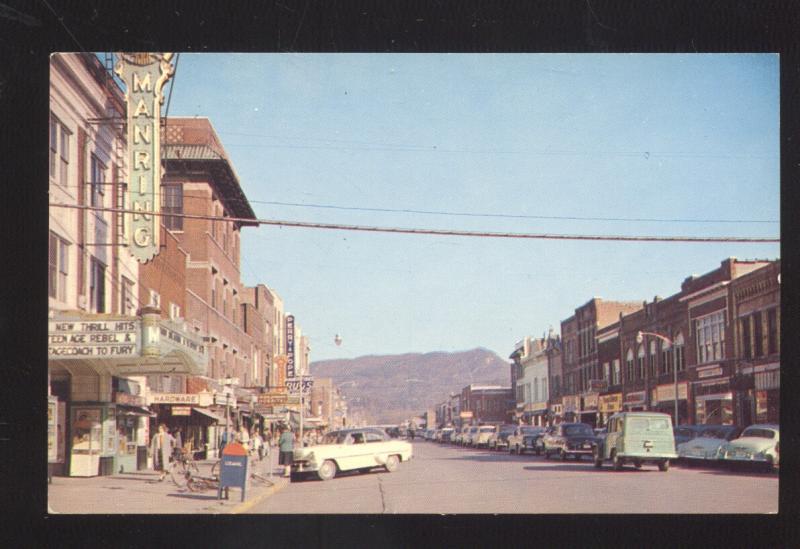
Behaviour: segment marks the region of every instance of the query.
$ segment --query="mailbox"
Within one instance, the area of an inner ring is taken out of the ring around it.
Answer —
[[[218,494],[218,499],[222,499],[222,492],[224,488],[227,496],[227,489],[230,487],[236,487],[241,489],[241,501],[245,501],[245,496],[247,480],[249,476],[248,465],[248,457],[246,448],[242,445],[238,443],[231,443],[226,445],[223,451],[220,464],[220,472]]]

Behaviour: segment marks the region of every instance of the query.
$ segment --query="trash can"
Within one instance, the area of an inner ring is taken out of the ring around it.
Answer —
[[[137,470],[142,470],[147,469],[147,446],[137,446]]]

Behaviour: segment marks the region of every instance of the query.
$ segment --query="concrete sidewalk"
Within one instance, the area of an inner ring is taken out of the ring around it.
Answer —
[[[251,480],[246,490],[246,500],[241,502],[241,490],[234,488],[229,489],[229,499],[218,500],[216,489],[210,489],[204,492],[192,492],[185,488],[177,488],[168,475],[159,483],[159,474],[150,469],[114,475],[84,478],[74,477],[54,477],[48,487],[48,512],[54,514],[191,514],[195,513],[228,514],[244,513],[253,506],[289,484],[289,479],[281,477],[282,469],[274,465],[271,483]],[[251,464],[251,469],[268,478],[269,468],[266,460]],[[201,476],[210,476],[213,459],[198,463]]]

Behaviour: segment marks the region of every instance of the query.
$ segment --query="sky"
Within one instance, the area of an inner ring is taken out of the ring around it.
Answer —
[[[620,235],[779,237],[779,57],[768,54],[180,54],[168,95],[168,116],[207,116],[219,135],[257,218],[341,224],[497,232]],[[368,233],[264,226],[242,229],[242,280],[248,285],[263,283],[276,290],[310,341],[312,361],[377,354],[468,350],[482,346],[506,358],[525,335],[540,336],[592,298],[641,301],[675,294],[686,277],[711,271],[726,257],[778,259],[779,244],[602,242],[479,238]]]

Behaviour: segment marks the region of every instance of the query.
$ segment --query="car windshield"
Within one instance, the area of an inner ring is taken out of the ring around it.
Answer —
[[[628,427],[635,431],[643,431],[641,430],[655,431],[668,430],[670,427],[667,419],[657,418],[630,418],[628,421]]]
[[[489,426],[485,427],[481,427],[480,429],[480,432],[485,433],[490,432],[494,432],[496,428]]]
[[[760,428],[748,428],[742,433],[741,437],[754,437],[771,439],[775,438],[775,433],[773,430]]]
[[[593,436],[594,434],[593,430],[587,425],[578,424],[580,425],[571,425],[565,426],[564,430],[564,434],[568,436],[580,435]]]

